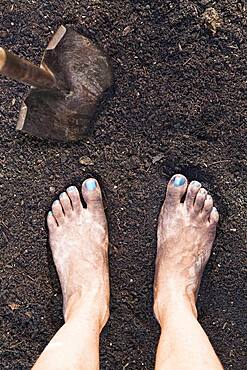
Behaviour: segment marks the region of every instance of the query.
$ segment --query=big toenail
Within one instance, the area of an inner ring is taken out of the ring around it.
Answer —
[[[96,187],[97,185],[95,180],[91,179],[90,179],[86,181],[85,185],[87,189],[87,190],[91,191],[95,189],[96,189]]]
[[[69,186],[71,187],[67,188],[67,191],[72,192],[76,191],[78,189],[74,186]]]
[[[184,177],[178,176],[176,177],[175,177],[172,181],[174,185],[174,186],[178,187],[184,185],[186,181]]]

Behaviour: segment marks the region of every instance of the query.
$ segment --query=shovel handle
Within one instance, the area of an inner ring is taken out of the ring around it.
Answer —
[[[16,55],[3,48],[0,48],[0,74],[35,87],[43,89],[56,88],[56,80],[54,76],[50,70],[44,66],[40,67],[35,65],[30,62],[20,58]]]

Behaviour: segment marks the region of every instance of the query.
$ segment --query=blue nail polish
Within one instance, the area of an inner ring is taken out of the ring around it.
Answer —
[[[58,199],[54,201],[53,204],[57,204],[60,203]]]
[[[62,197],[66,196],[66,193],[64,192],[60,194],[60,197]]]
[[[186,181],[184,177],[178,176],[176,176],[172,181],[174,185],[174,186],[178,187],[184,185]]]
[[[51,216],[53,216],[53,215],[52,211],[49,211],[48,214],[49,218]]]
[[[91,179],[89,180],[87,180],[85,184],[85,185],[87,189],[88,190],[90,191],[95,190],[97,185],[95,180]]]
[[[72,192],[77,190],[78,189],[74,186],[70,186],[71,187],[67,188],[67,191]]]

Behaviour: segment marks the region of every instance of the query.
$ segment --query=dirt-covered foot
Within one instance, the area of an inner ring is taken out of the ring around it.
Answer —
[[[196,315],[195,302],[203,271],[210,255],[216,232],[216,228],[219,217],[218,211],[213,206],[213,201],[211,197],[198,181],[192,181],[188,186],[187,179],[182,175],[175,175],[170,179],[167,189],[166,197],[160,213],[158,225],[158,240],[154,289],[154,311],[158,321],[162,321],[167,311],[175,305],[179,305],[185,303],[191,306]]]
[[[108,234],[107,223],[103,206],[100,187],[95,179],[87,179],[82,185],[82,195],[87,207],[84,208],[81,201],[79,192],[76,187],[72,186],[68,188],[66,192],[62,193],[59,197],[52,205],[52,211],[48,212],[47,220],[49,231],[49,239],[52,252],[62,288],[64,305],[64,312],[65,320],[75,314],[88,315],[99,320],[100,330],[103,327],[109,316],[109,285],[108,262]]]

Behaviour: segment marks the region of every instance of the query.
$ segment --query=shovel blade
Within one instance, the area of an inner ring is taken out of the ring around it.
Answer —
[[[98,105],[104,93],[112,85],[112,73],[110,63],[102,50],[85,37],[72,30],[67,30],[62,26],[54,36],[47,48],[42,61],[41,67],[50,70],[55,76],[57,83],[57,88],[53,89],[40,89],[32,87],[22,106],[17,126],[17,130],[21,130],[26,133],[42,138],[63,141],[76,141],[88,135],[92,129],[93,125],[93,119]]]

